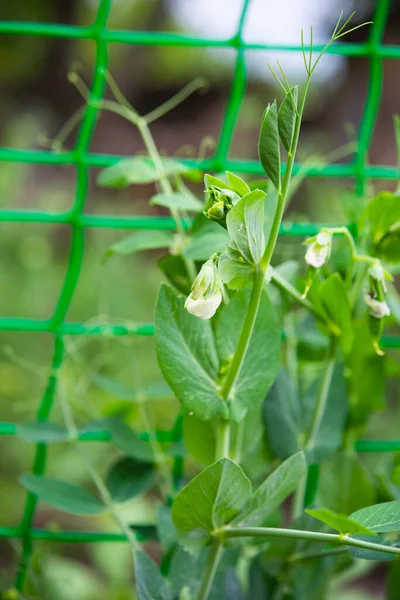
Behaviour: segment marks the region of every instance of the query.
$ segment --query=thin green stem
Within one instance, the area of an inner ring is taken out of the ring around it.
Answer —
[[[228,539],[244,537],[279,538],[285,538],[307,540],[333,543],[342,546],[349,546],[391,554],[400,555],[400,547],[388,546],[381,544],[366,541],[353,538],[347,535],[289,529],[265,527],[261,527],[233,528],[227,527],[215,533],[221,539]]]
[[[319,391],[317,398],[311,425],[310,430],[304,445],[306,450],[310,450],[313,448],[318,435],[325,412],[334,370],[335,362],[336,339],[332,336],[330,342],[329,351]]]
[[[215,577],[216,572],[221,556],[223,549],[223,545],[216,538],[212,544],[209,554],[206,567],[197,597],[197,600],[207,600]]]
[[[207,80],[201,76],[192,81],[172,97],[152,111],[143,116],[143,118],[148,125],[166,114],[185,100],[196,91],[207,87]]]
[[[308,299],[303,297],[301,293],[282,277],[274,270],[273,270],[271,278],[272,283],[276,285],[280,289],[285,292],[310,312],[315,315],[319,319],[325,321],[325,319],[323,315],[319,313],[317,308]]]
[[[161,446],[157,438],[152,416],[149,410],[148,400],[143,390],[140,379],[140,367],[137,360],[136,350],[134,346],[132,355],[134,376],[132,379],[133,386],[139,406],[140,415],[143,421],[144,427],[149,436],[149,443],[152,449],[157,466],[160,472],[161,478],[159,485],[161,493],[165,500],[174,496],[174,486],[171,471],[165,461],[165,455]]]
[[[229,397],[231,392],[240,373],[250,341],[258,311],[262,293],[264,288],[264,280],[265,270],[258,269],[255,274],[253,287],[247,311],[234,355],[228,370],[220,392],[222,398],[228,405],[230,401]],[[217,459],[229,455],[230,425],[229,421],[221,419],[216,439],[221,441],[217,443],[217,450],[223,450],[224,454],[217,456]]]
[[[152,135],[145,119],[141,117],[138,121],[138,128],[150,157],[152,159],[160,178],[160,184],[164,193],[169,194],[173,192],[170,182],[166,174],[165,169]],[[176,224],[177,231],[182,235],[184,235],[184,231],[182,225],[180,215],[178,210],[171,207],[170,210],[172,216]],[[183,257],[188,273],[193,282],[197,274],[194,262]]]
[[[257,269],[255,274],[253,287],[246,315],[239,338],[236,350],[226,376],[221,391],[221,396],[225,401],[229,401],[229,395],[240,373],[250,341],[258,311],[262,293],[264,288],[264,283],[265,269]]]
[[[296,119],[292,146],[288,155],[288,159],[286,169],[283,180],[282,186],[278,191],[278,202],[265,252],[261,260],[262,269],[265,271],[270,263],[278,237],[286,200],[289,188],[294,162],[299,138],[302,116],[304,110],[305,102],[310,82],[310,76],[308,76],[305,86],[300,107]]]
[[[240,463],[242,454],[242,448],[244,439],[245,425],[245,420],[241,419],[236,425],[236,431],[234,448],[233,453],[233,459],[235,463]]]
[[[134,110],[124,104],[122,106],[113,101],[103,100],[101,102],[91,103],[100,109],[104,109],[115,113],[121,116],[136,126],[142,138],[143,142],[150,157],[154,164],[160,179],[160,185],[163,193],[168,194],[174,193],[167,175],[155,142],[145,118],[138,116]],[[170,209],[171,215],[175,222],[177,231],[184,236],[184,231],[181,221],[179,211],[171,207]],[[195,279],[197,272],[193,261],[183,258],[189,275],[192,281]]]
[[[231,429],[229,421],[221,417],[217,431],[216,455],[215,456],[216,460],[225,457],[229,457],[231,431]]]

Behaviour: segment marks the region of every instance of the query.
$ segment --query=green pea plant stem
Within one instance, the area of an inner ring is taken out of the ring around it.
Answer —
[[[173,97],[146,115],[141,117],[120,91],[110,73],[105,72],[105,76],[117,101],[109,100],[91,101],[89,91],[76,71],[69,73],[69,79],[77,88],[89,106],[115,113],[134,125],[139,132],[148,154],[154,165],[161,189],[166,195],[174,193],[150,129],[149,125],[174,108],[194,92],[205,87],[207,82],[202,78],[195,79]],[[84,113],[80,108],[71,119],[69,124],[60,132],[52,146],[58,148],[62,140],[70,133],[70,129],[76,126]],[[172,206],[169,207],[171,215],[175,222],[177,232],[184,238],[185,234],[180,211]],[[183,259],[191,281],[195,280],[196,272],[193,260]]]
[[[249,527],[231,528],[227,527],[219,532],[215,532],[215,536],[219,536],[224,540],[235,538],[248,537],[256,537],[267,538],[271,537],[278,538],[286,538],[302,540],[309,540],[323,542],[329,542],[334,544],[366,549],[396,555],[400,555],[400,547],[387,546],[371,542],[356,539],[344,534],[333,534],[320,532],[306,531],[300,531],[293,529],[258,527]]]
[[[299,112],[296,116],[295,127],[292,145],[288,154],[288,160],[282,186],[278,187],[278,200],[269,239],[260,263],[256,269],[250,300],[234,356],[221,391],[221,396],[225,402],[228,400],[230,392],[237,378],[244,360],[253,330],[262,294],[264,289],[265,275],[272,257],[278,236],[290,183],[300,132],[301,120],[311,77],[310,72],[307,77]],[[230,424],[221,420],[217,437],[222,440],[218,442],[217,449],[221,454],[216,456],[216,460],[225,456],[229,457]]]

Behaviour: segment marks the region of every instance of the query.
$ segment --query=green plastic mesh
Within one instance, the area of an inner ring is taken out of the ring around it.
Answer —
[[[53,406],[58,374],[64,359],[64,335],[128,335],[153,336],[154,332],[153,324],[140,324],[130,328],[123,324],[90,324],[66,322],[66,315],[77,285],[82,266],[86,228],[174,229],[174,221],[168,217],[132,216],[127,217],[85,214],[90,167],[105,167],[113,164],[120,157],[89,152],[98,112],[93,106],[88,106],[85,111],[75,146],[71,151],[57,154],[46,151],[35,151],[0,148],[0,160],[24,163],[56,165],[74,165],[76,169],[76,197],[71,211],[54,213],[23,210],[0,210],[0,221],[27,223],[66,224],[72,229],[72,237],[67,272],[54,314],[49,320],[0,317],[0,330],[51,333],[54,340],[54,348],[47,386],[37,411],[37,420],[44,423],[49,417]],[[231,38],[224,40],[202,38],[166,32],[119,31],[106,28],[112,0],[100,0],[94,24],[85,27],[45,23],[19,22],[0,22],[0,33],[91,40],[96,43],[96,59],[90,91],[91,101],[101,100],[104,92],[109,43],[123,43],[136,45],[179,46],[232,48],[236,53],[236,63],[229,97],[215,154],[209,159],[201,161],[186,161],[205,170],[220,171],[227,169],[241,173],[264,175],[261,166],[257,161],[231,160],[228,156],[247,82],[246,67],[246,51],[253,50],[301,51],[301,46],[245,43],[242,32],[251,0],[244,0],[236,34]],[[331,54],[369,58],[369,85],[358,135],[357,153],[349,164],[337,164],[309,169],[306,177],[353,178],[357,195],[363,196],[367,179],[397,180],[398,172],[395,167],[368,164],[367,158],[382,93],[383,59],[400,59],[400,47],[381,44],[390,8],[390,0],[377,0],[375,13],[368,40],[363,43],[336,43],[328,49]],[[22,590],[26,576],[28,562],[32,553],[34,540],[50,540],[64,542],[122,541],[126,536],[116,533],[56,531],[33,528],[37,497],[28,492],[21,522],[17,527],[0,527],[0,538],[19,538],[22,542],[22,550],[15,588]],[[357,443],[357,450],[363,452],[385,452],[400,450],[400,441],[375,441],[362,440]],[[281,228],[281,235],[301,236],[313,235],[321,225],[284,223]],[[46,445],[40,442],[36,447],[32,470],[35,475],[44,474],[46,466]],[[106,441],[110,439],[109,431],[86,431],[79,439],[83,441]],[[400,348],[400,335],[382,338],[383,347]],[[0,435],[16,435],[16,426],[11,423],[0,423]],[[176,431],[171,431],[168,438],[176,437]]]

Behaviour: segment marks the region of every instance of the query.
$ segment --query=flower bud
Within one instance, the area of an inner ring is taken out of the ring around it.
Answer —
[[[226,228],[226,216],[230,209],[240,200],[240,196],[235,192],[227,188],[223,188],[215,185],[211,185],[206,182],[206,192],[209,196],[203,211],[205,215],[210,219],[218,222]]]
[[[375,262],[369,269],[369,275],[375,280],[383,283],[385,278],[385,273],[383,268],[380,262]]]
[[[369,309],[369,314],[373,317],[377,319],[381,319],[386,316],[390,316],[391,313],[389,307],[385,301],[381,301],[374,297],[370,292],[365,295],[365,301]]]
[[[193,315],[202,319],[210,319],[215,313],[222,301],[222,295],[223,285],[219,276],[217,268],[213,258],[211,258],[205,263],[204,263],[194,282],[190,293],[185,302],[185,308]]]
[[[377,288],[381,287],[384,293],[388,292],[387,291],[386,280],[393,281],[393,278],[390,273],[383,268],[381,262],[377,261],[370,267],[369,272],[370,281],[372,282],[372,287]]]
[[[305,242],[309,244],[305,257],[306,262],[312,267],[316,268],[320,268],[326,263],[330,256],[331,252],[332,234],[325,232],[320,232],[313,238]]]

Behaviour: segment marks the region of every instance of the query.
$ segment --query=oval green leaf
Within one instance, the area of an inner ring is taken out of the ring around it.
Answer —
[[[172,194],[172,192],[168,194],[162,193],[154,195],[150,200],[150,204],[161,206],[174,210],[181,210],[191,212],[198,212],[203,208],[203,203],[192,194],[186,194],[177,192]]]
[[[289,152],[292,145],[295,126],[298,95],[298,86],[291,87],[291,93],[287,93],[279,108],[278,115],[278,125],[280,138],[286,150]]]
[[[179,174],[182,174],[189,169],[179,161],[169,158],[161,159],[163,167],[163,174],[160,170],[149,157],[141,156],[135,156],[122,159],[112,166],[101,171],[97,179],[97,184],[102,187],[123,188],[133,184],[144,184],[153,183],[160,180],[165,175],[168,177]]]
[[[162,372],[166,380],[184,407],[191,411],[203,420],[209,420],[221,414],[225,408],[217,390],[217,379],[219,368],[219,362],[210,321],[201,320],[188,313],[184,307],[184,298],[180,296],[170,286],[162,285],[159,292],[156,307],[155,320],[157,357]]]
[[[377,504],[358,510],[350,515],[351,519],[375,532],[384,532],[400,531],[400,501],[394,501]]]
[[[20,479],[21,484],[29,491],[37,495],[40,500],[66,513],[81,515],[95,515],[104,512],[107,508],[102,502],[86,490],[76,485],[61,480],[44,477],[36,476],[32,474],[25,474]]]
[[[154,459],[153,451],[149,443],[140,439],[137,433],[130,428],[121,418],[113,418],[109,420],[109,429],[111,434],[111,438],[117,447],[130,457],[142,462],[152,463]]]
[[[155,473],[153,464],[146,462],[140,462],[130,457],[122,457],[115,462],[111,467],[106,478],[106,485],[114,502],[121,503],[126,502],[151,488],[155,480]]]
[[[320,508],[318,509],[307,509],[305,512],[311,516],[326,524],[343,534],[363,534],[377,536],[375,532],[360,524],[345,515],[337,513],[327,508]]]
[[[134,554],[135,587],[138,600],[172,600],[172,595],[167,581],[161,574],[159,569],[150,557],[141,551],[136,551]]]
[[[272,104],[267,107],[263,115],[258,145],[258,152],[261,163],[268,177],[270,178],[276,189],[280,189],[280,183],[281,179],[280,172],[280,144],[278,124],[278,118],[276,100]]]
[[[169,248],[175,239],[172,233],[163,231],[156,230],[154,231],[141,231],[126,237],[120,240],[114,244],[108,249],[103,258],[103,262],[115,254],[123,255],[127,255],[141,251],[163,248]]]

